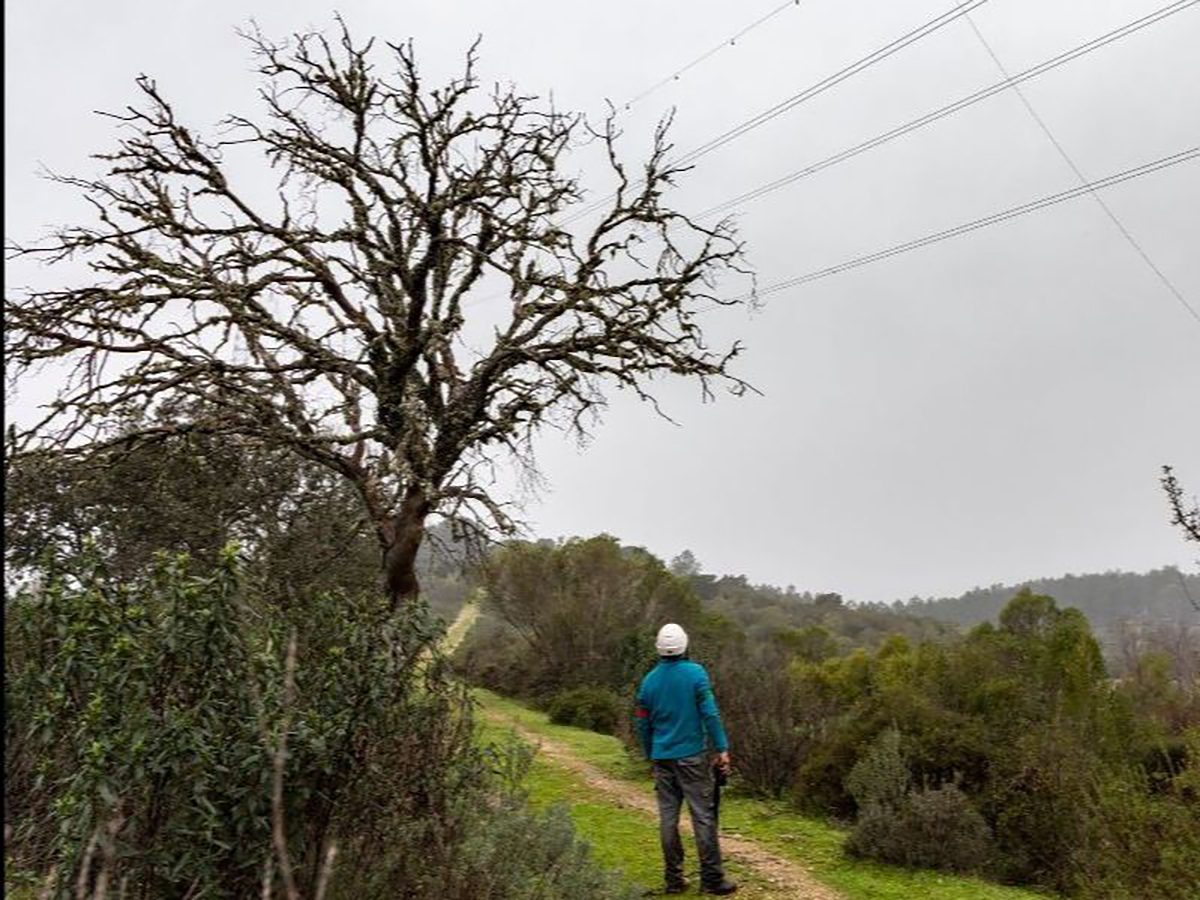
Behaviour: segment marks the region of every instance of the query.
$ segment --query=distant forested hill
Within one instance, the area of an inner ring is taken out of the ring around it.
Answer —
[[[843,647],[874,647],[889,635],[902,635],[916,642],[946,638],[957,632],[956,628],[919,611],[879,604],[848,603],[837,593],[796,592],[792,587],[784,589],[769,585],[752,584],[743,576],[688,573],[689,581],[707,610],[718,613],[734,622],[751,641],[764,641],[782,632],[821,629]]]
[[[988,620],[994,621],[1005,604],[1022,587],[1028,586],[1036,593],[1052,596],[1060,607],[1074,607],[1083,612],[1097,633],[1107,632],[1123,621],[1200,623],[1200,613],[1188,599],[1188,592],[1196,602],[1200,602],[1200,575],[1182,574],[1172,568],[1163,568],[1144,573],[1114,572],[1037,579],[1019,584],[975,588],[958,597],[918,598],[892,604],[893,609],[969,627]]]

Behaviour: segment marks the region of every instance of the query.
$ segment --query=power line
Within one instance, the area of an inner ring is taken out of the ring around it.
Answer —
[[[754,293],[733,298],[739,301],[768,295],[879,261],[1036,211],[1136,178],[1200,157],[1200,145],[1112,175],[987,216],[837,264],[772,284]]]
[[[1092,196],[1100,207],[1127,242],[1167,289],[1193,318],[1200,324],[1200,314],[1187,300],[1174,284],[1153,260],[1104,199],[1093,191]],[[1087,184],[1087,178],[1036,110],[1024,92],[1014,83],[1015,91],[1028,113],[1067,165],[1075,175],[1081,184]],[[1004,77],[1010,78],[1004,65],[977,25],[968,14],[967,21],[987,53]]]
[[[1005,76],[1003,80],[830,156],[796,170],[707,209],[694,217],[700,219],[723,213],[750,202],[804,178],[845,161],[940,120],[1011,88],[1021,93],[1017,87],[1021,83],[1032,79],[1158,22],[1195,4],[1200,0],[1179,0],[1160,9],[1031,67],[1013,76],[1001,69]]]
[[[800,4],[801,0],[787,0],[780,5],[751,23],[683,66],[642,91],[619,106],[622,111],[628,111],[631,107],[668,84],[678,80],[684,74],[725,48],[735,45],[738,40],[784,11]]]
[[[737,138],[835,86],[843,81],[898,52],[902,49],[932,34],[987,2],[989,0],[969,0],[940,15],[824,79],[692,150],[676,160],[676,164],[687,164],[713,151]]]
[[[934,33],[972,10],[984,5],[989,0],[967,0],[847,66],[673,160],[670,165],[685,165],[708,154],[824,92],[914,43]],[[561,224],[568,225],[601,208],[617,195],[611,193],[564,219]]]

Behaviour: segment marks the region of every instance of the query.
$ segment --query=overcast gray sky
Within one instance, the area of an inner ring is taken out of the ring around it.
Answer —
[[[670,384],[661,391],[676,426],[617,394],[593,443],[581,450],[550,432],[539,447],[549,489],[528,507],[528,517],[544,537],[609,532],[667,558],[690,547],[708,570],[867,600],[959,592],[970,587],[1063,573],[1195,564],[1195,554],[1167,524],[1157,467],[1169,461],[1200,490],[1200,325],[1162,285],[1090,197],[771,296],[760,313],[714,312],[707,327],[714,343],[745,342],[740,371],[764,396],[701,404],[694,384]],[[27,239],[80,215],[76,197],[35,177],[40,164],[70,174],[96,171],[86,154],[112,146],[113,128],[91,110],[119,108],[135,99],[134,76],[150,73],[190,124],[207,128],[231,110],[252,111],[257,77],[237,28],[253,15],[268,35],[330,25],[337,8],[357,34],[397,41],[412,37],[431,79],[455,72],[470,41],[482,34],[481,73],[588,113],[636,95],[780,5],[778,0],[572,3],[554,2],[150,2],[19,2],[6,3],[6,238]],[[738,218],[761,284],[770,284],[1075,186],[1075,177],[1010,91],[746,206]],[[622,120],[633,152],[667,108],[676,107],[675,143],[688,150],[810,85],[954,5],[953,0],[801,0],[636,104]],[[963,19],[700,160],[677,194],[676,205],[696,212],[997,81],[997,69]],[[1084,173],[1096,179],[1200,144],[1200,5],[1026,84],[1027,96]],[[1200,162],[1194,161],[1111,188],[1103,198],[1192,306],[1200,310]],[[1017,72],[1160,7],[1167,0],[991,0],[971,15],[1009,70]],[[9,270],[9,281],[47,283],[50,273]]]

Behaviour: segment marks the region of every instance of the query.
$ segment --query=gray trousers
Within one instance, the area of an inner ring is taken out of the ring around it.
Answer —
[[[678,827],[682,802],[686,799],[690,811],[701,870],[701,879],[704,884],[718,884],[724,878],[714,811],[714,777],[707,753],[697,755],[673,760],[654,760],[653,768],[660,823],[660,835],[665,868],[665,879],[668,884],[677,884],[683,881],[684,850]]]

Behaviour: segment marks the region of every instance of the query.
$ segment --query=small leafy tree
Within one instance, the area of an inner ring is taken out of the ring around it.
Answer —
[[[93,277],[82,286],[8,294],[4,304],[9,375],[21,380],[48,359],[67,362],[72,372],[42,421],[9,437],[11,453],[58,447],[77,455],[187,433],[238,436],[293,453],[324,467],[353,486],[378,540],[387,590],[398,606],[418,594],[415,560],[431,516],[445,516],[476,530],[515,527],[504,499],[493,494],[494,466],[501,454],[531,468],[533,436],[551,422],[582,434],[604,403],[604,387],[617,386],[653,403],[652,381],[673,374],[742,392],[748,386],[727,368],[740,348],[709,349],[697,320],[702,307],[743,302],[716,292],[721,274],[740,270],[741,249],[728,222],[702,227],[664,203],[664,196],[685,169],[672,163],[667,121],[655,131],[649,156],[633,171],[620,158],[612,119],[600,129],[508,87],[482,92],[473,49],[461,76],[432,89],[423,81],[411,44],[388,44],[389,72],[378,69],[374,41],[356,42],[343,24],[335,40],[303,33],[286,45],[248,34],[264,77],[262,118],[231,116],[216,140],[191,128],[151,78],[138,79],[143,104],[112,116],[125,132],[116,149],[98,156],[108,171],[96,178],[54,176],[55,181],[82,192],[95,212],[94,222],[63,228],[39,244],[14,244],[9,255],[57,263],[76,257],[87,262]],[[605,150],[615,188],[589,229],[575,234],[558,223],[583,194],[566,163],[580,138],[598,140]],[[482,313],[490,337],[479,350],[469,325]],[[116,416],[147,423],[115,435],[109,427]],[[274,180],[275,194],[254,187]]]
[[[653,657],[653,634],[664,622],[675,621],[689,628],[702,623],[700,603],[686,581],[670,573],[661,561],[642,549],[622,547],[614,537],[603,535],[587,539],[572,539],[559,544],[512,542],[494,551],[479,570],[486,608],[519,635],[536,671],[543,674],[543,691],[597,684],[627,694]]]
[[[8,465],[5,495],[5,560],[15,573],[35,568],[48,553],[60,559],[79,554],[89,545],[114,577],[131,578],[150,567],[159,551],[187,552],[192,572],[211,571],[225,543],[237,541],[245,575],[282,603],[296,603],[323,590],[342,589],[355,593],[371,588],[378,569],[374,543],[350,484],[327,469],[289,453],[234,436],[216,436],[190,432],[124,450],[112,449],[83,458],[58,452],[23,456]]]

